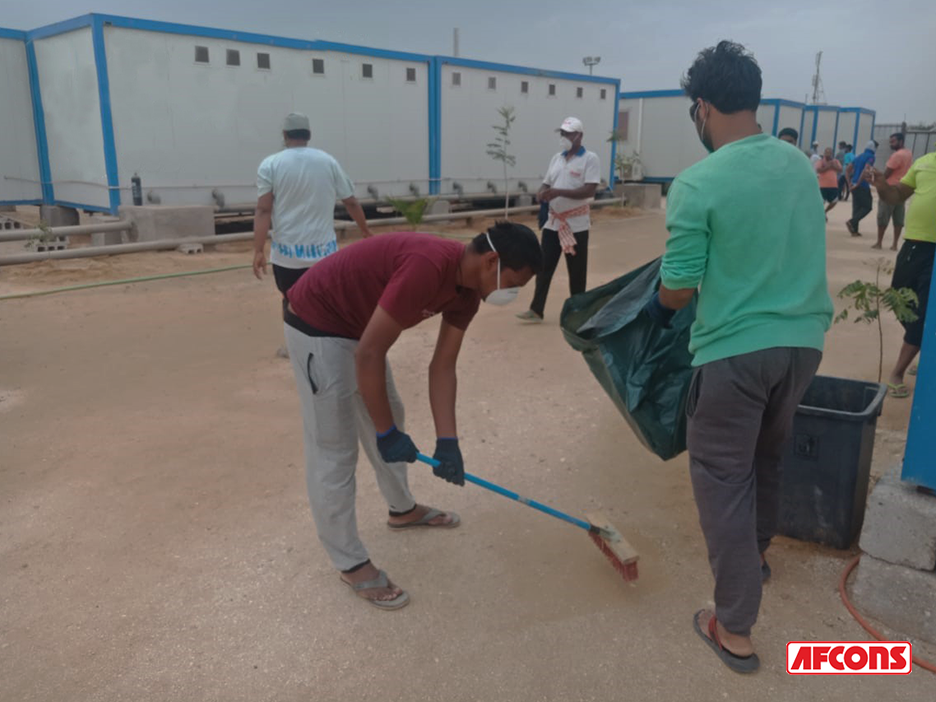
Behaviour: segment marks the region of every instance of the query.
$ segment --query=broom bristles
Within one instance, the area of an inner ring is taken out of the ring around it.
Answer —
[[[626,562],[621,559],[608,544],[600,533],[589,532],[589,536],[598,548],[605,556],[614,568],[622,577],[627,582],[632,582],[638,580],[638,568],[636,559]]]

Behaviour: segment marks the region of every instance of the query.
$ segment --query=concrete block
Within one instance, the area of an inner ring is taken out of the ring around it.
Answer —
[[[625,197],[627,205],[645,209],[659,209],[661,205],[661,187],[657,184],[626,183],[616,185],[614,189],[615,194]]]
[[[177,249],[178,252],[188,254],[199,254],[203,253],[204,249],[203,245],[199,243],[182,243]]]
[[[40,219],[51,227],[70,226],[74,226],[80,223],[79,213],[77,209],[68,207],[49,205],[40,205]]]
[[[904,635],[921,639],[936,646],[936,572],[919,570],[903,566],[894,565],[865,554],[856,569],[856,575],[852,589],[852,601],[859,611],[875,618]]]
[[[437,215],[438,214],[448,214],[451,210],[451,206],[448,200],[439,199],[432,202],[428,209],[427,214]]]
[[[140,242],[171,239],[183,239],[189,237],[206,237],[215,235],[214,207],[210,206],[170,206],[144,205],[142,206],[123,206],[119,208],[120,217],[130,220],[133,226],[129,238],[131,242]]]
[[[525,194],[517,196],[514,206],[518,207],[531,206],[533,205],[533,196],[528,194]]]
[[[91,234],[91,245],[94,246],[117,245],[125,242],[125,232],[115,231],[110,231],[108,232],[97,232]]]
[[[860,539],[860,548],[871,556],[891,563],[928,571],[936,570],[936,498],[918,492],[912,487],[900,481],[897,467],[884,475],[874,488],[868,499],[864,523]]]

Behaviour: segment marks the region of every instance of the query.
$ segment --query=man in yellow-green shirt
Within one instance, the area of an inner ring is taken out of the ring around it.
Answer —
[[[895,288],[910,288],[918,295],[917,320],[903,323],[905,333],[901,350],[888,382],[891,396],[896,397],[907,397],[910,393],[904,382],[904,376],[910,364],[919,352],[922,341],[927,304],[933,272],[936,249],[936,152],[921,157],[914,162],[905,176],[894,186],[888,183],[884,173],[873,169],[873,181],[882,201],[891,205],[902,203],[913,196],[905,220],[904,243],[898,255],[891,285]]]

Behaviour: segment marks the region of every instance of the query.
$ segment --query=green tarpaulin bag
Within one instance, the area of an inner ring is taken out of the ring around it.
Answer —
[[[661,259],[657,259],[601,287],[571,297],[564,304],[560,322],[565,339],[576,350],[582,352],[590,369],[643,444],[662,459],[670,459],[686,449],[686,427],[685,404],[692,373],[692,356],[688,350],[691,325],[695,319],[697,296],[672,318],[672,329],[665,329],[652,322],[642,310],[659,286]]]

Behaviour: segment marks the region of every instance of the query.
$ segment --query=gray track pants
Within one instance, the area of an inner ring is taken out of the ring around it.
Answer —
[[[358,341],[332,337],[311,337],[284,323],[284,332],[302,406],[308,495],[319,538],[337,570],[348,570],[368,560],[368,554],[358,535],[355,507],[355,477],[359,440],[375,471],[380,490],[391,511],[406,512],[417,504],[408,488],[406,463],[387,464],[381,459],[376,443],[375,429],[357,387],[354,355]],[[404,408],[396,391],[388,363],[387,370],[387,388],[396,427],[404,430]]]
[[[821,352],[811,348],[775,348],[715,361],[697,368],[689,391],[687,440],[692,484],[715,583],[716,617],[730,633],[748,636],[756,620],[761,598],[760,553],[764,553],[776,531],[779,505],[780,462],[797,407],[820,364]]]

